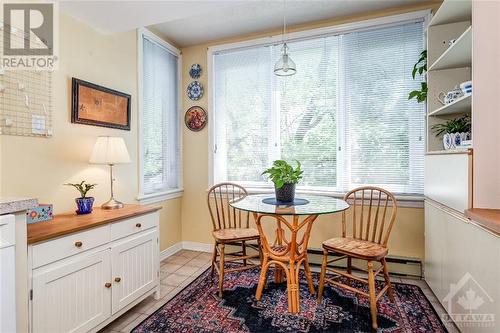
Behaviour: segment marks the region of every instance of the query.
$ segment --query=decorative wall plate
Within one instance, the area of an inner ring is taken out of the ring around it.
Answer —
[[[193,106],[188,109],[185,114],[185,118],[184,118],[186,126],[192,131],[201,131],[206,125],[208,118],[206,111],[201,107],[199,106]]]
[[[189,71],[189,75],[194,79],[198,79],[201,75],[202,71],[201,65],[197,64],[192,64]]]
[[[199,100],[203,95],[203,88],[202,84],[198,81],[193,81],[188,85],[187,90],[188,97],[192,100]]]

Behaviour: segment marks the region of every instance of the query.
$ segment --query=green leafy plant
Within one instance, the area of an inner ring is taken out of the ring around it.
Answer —
[[[420,54],[419,60],[415,64],[412,71],[412,76],[415,80],[417,72],[420,76],[424,75],[427,70],[427,50],[423,50]],[[420,90],[415,90],[410,92],[408,98],[410,100],[416,98],[418,103],[424,102],[427,97],[427,90],[428,92],[427,82],[423,81],[424,82],[420,82],[421,86]]]
[[[462,133],[462,132],[466,133],[471,131],[471,119],[469,115],[464,115],[464,116],[450,120],[446,121],[445,123],[437,124],[433,125],[431,128],[437,137],[445,133]]]
[[[87,193],[97,185],[98,184],[94,184],[86,183],[84,180],[79,183],[67,183],[63,185],[65,185],[74,187],[80,192],[81,198],[86,198]]]
[[[268,176],[275,185],[277,189],[280,189],[283,185],[288,184],[295,184],[299,182],[302,178],[303,170],[301,170],[301,163],[296,160],[297,166],[298,167],[294,168],[284,160],[277,160],[273,162],[273,166],[264,171],[262,175],[268,174]]]

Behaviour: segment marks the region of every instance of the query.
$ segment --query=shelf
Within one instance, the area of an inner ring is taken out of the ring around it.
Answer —
[[[472,1],[465,1],[445,0],[435,14],[431,20],[428,26],[432,26],[471,20],[472,12]]]
[[[430,116],[439,116],[452,114],[465,113],[471,113],[471,103],[472,97],[471,99],[472,93],[467,95],[463,96],[453,102],[443,106],[433,111],[428,114]]]
[[[427,155],[440,155],[459,154],[472,154],[472,148],[470,147],[466,148],[460,149],[447,150],[431,151],[429,151],[425,154]]]
[[[465,67],[470,67],[472,58],[472,27],[470,26],[456,41],[456,42],[447,49],[429,68],[428,71]]]

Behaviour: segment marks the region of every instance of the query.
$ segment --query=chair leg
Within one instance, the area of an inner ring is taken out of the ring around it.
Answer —
[[[372,329],[376,331],[378,327],[377,322],[377,308],[376,299],[375,280],[373,268],[373,263],[370,261],[368,261],[368,285],[369,289],[370,307],[371,318],[372,324]]]
[[[224,251],[225,245],[223,244],[218,244],[220,245],[220,249],[219,268],[219,297],[222,297],[223,292],[224,272]]]
[[[387,265],[385,258],[384,257],[381,261],[381,263],[383,266],[383,272],[386,284],[388,285],[387,293],[391,302],[394,302],[394,296],[392,288],[392,286],[388,272]]]
[[[352,259],[353,258],[349,257],[347,259],[347,272],[348,274],[352,274]]]
[[[261,272],[259,278],[258,286],[256,292],[256,299],[259,300],[261,299],[263,289],[267,279],[267,273],[269,266],[267,265],[267,261],[268,261],[266,256],[264,256],[261,266]]]
[[[246,244],[244,240],[242,243],[242,255],[245,256],[246,256]],[[247,264],[247,260],[245,259],[243,259],[243,266],[246,266]]]
[[[212,280],[213,280],[213,277],[216,263],[217,253],[217,243],[215,243],[214,246],[213,254],[212,258],[211,271],[210,275]]]
[[[320,279],[318,288],[318,292],[317,303],[320,304],[322,300],[323,293],[325,280],[328,255],[328,252],[325,248],[323,251],[323,257],[321,269]]]

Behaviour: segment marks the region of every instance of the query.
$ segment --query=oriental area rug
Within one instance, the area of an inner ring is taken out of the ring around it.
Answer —
[[[256,268],[238,273],[227,274],[224,284],[224,294],[222,298],[218,298],[217,276],[212,280],[210,276],[210,269],[206,271],[164,305],[133,329],[133,333],[152,332],[291,332],[313,333],[318,332],[371,332],[371,324],[368,298],[337,287],[325,286],[324,296],[321,304],[317,304],[316,295],[310,295],[304,275],[301,276],[300,295],[300,313],[292,314],[288,312],[286,283],[275,285],[272,281],[273,273],[271,268],[268,278],[269,283],[260,301],[255,300],[255,293],[259,277],[260,269]],[[401,283],[392,283],[396,302],[391,302],[386,294],[378,302],[378,332],[448,332],[419,286]],[[316,289],[320,273],[313,273],[313,279]],[[350,286],[362,287],[358,282],[351,281]]]

